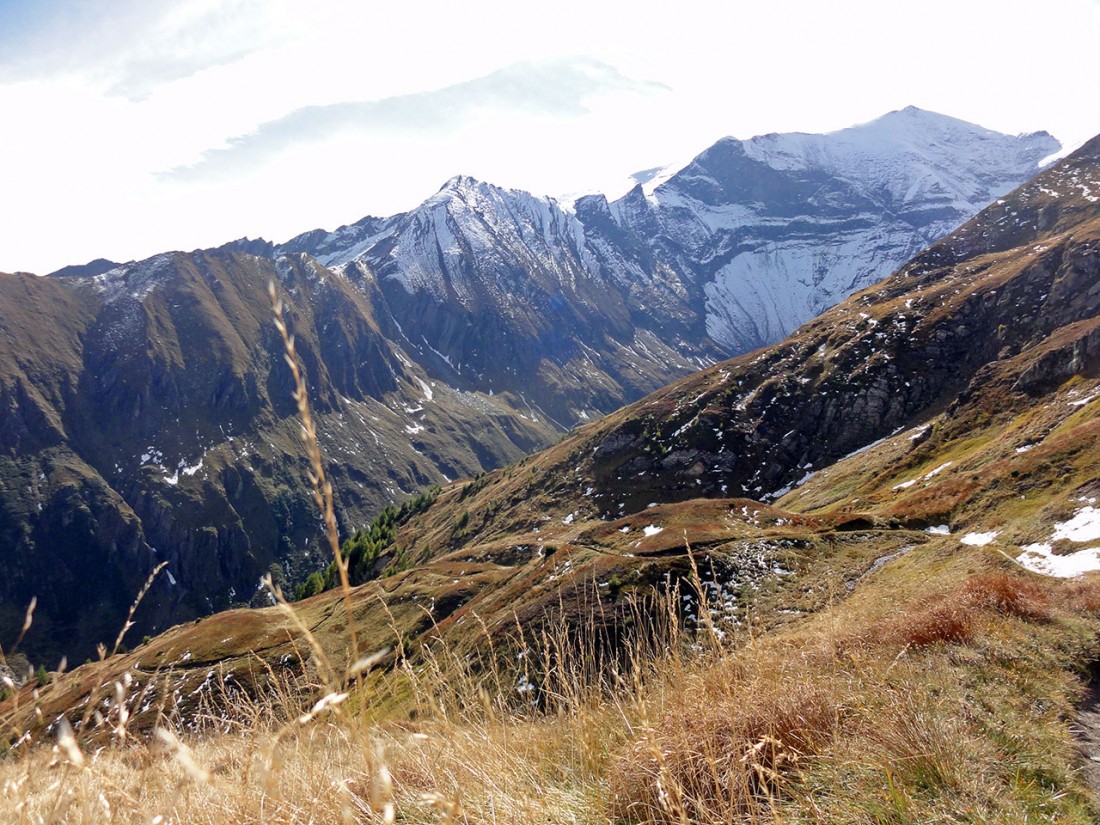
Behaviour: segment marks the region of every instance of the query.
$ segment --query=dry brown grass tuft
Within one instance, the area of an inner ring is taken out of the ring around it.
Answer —
[[[958,590],[928,597],[897,612],[893,618],[871,633],[873,638],[883,643],[918,649],[940,644],[959,644],[972,640],[984,617],[991,613],[1034,620],[1049,620],[1053,615],[1049,588],[1016,575],[1000,572],[991,572],[971,576]]]
[[[1086,579],[1074,579],[1063,584],[1057,594],[1057,602],[1066,609],[1073,612],[1089,614],[1095,614],[1100,613],[1100,577],[1094,576]]]
[[[974,634],[978,610],[970,600],[955,595],[931,597],[913,609],[905,612],[882,626],[880,639],[885,642],[911,649],[919,649],[938,644],[954,644],[968,641]]]
[[[766,811],[796,777],[801,760],[819,752],[838,732],[842,712],[844,685],[805,672],[798,674],[767,669],[745,678],[724,664],[691,680],[651,723],[643,722],[633,741],[614,755],[609,768],[612,817],[632,822],[660,823],[669,822],[719,823]]]
[[[1042,586],[1035,581],[1026,579],[1019,575],[1012,575],[1002,572],[992,572],[973,576],[965,582],[961,591],[961,600],[978,607],[996,610],[1002,614],[1037,620],[1049,620],[1052,616],[1050,588]]]

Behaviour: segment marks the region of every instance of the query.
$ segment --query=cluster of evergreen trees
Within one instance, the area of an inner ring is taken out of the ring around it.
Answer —
[[[384,508],[369,525],[358,530],[342,543],[341,551],[348,565],[349,580],[354,586],[376,577],[379,572],[376,568],[378,560],[392,548],[396,540],[397,529],[415,516],[426,511],[437,498],[442,489],[433,484],[429,489],[397,505],[390,505]],[[339,575],[334,561],[329,563],[325,570],[312,572],[295,590],[295,598],[300,600],[336,586],[339,582]],[[385,570],[389,572],[398,572],[410,563],[407,554],[402,548],[394,547],[391,554],[391,561]]]

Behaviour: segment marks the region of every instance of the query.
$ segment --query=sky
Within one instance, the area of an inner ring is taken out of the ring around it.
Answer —
[[[929,0],[888,3],[877,0],[682,0],[678,2],[563,0],[540,4],[474,0],[309,0],[0,0],[0,271],[46,272],[99,257],[125,262],[168,250],[213,246],[247,235],[279,242],[316,227],[332,229],[367,215],[386,216],[413,208],[458,174],[558,198],[597,190],[619,195],[633,172],[688,160],[724,135],[746,138],[770,132],[837,130],[912,104],[1012,134],[1046,129],[1071,148],[1100,132],[1095,56],[1100,53],[1100,0]]]

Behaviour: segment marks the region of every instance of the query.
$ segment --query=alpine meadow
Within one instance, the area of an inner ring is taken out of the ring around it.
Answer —
[[[1100,137],[1064,145],[1045,130],[1009,134],[913,105],[841,129],[700,140],[691,159],[635,172],[615,186],[551,197],[457,173],[414,207],[276,241],[252,237],[127,261],[99,258],[41,274],[0,271],[0,823],[20,824],[583,823],[587,825],[894,825],[1100,822]],[[104,156],[104,169],[134,168],[102,193],[104,210],[140,203],[181,233],[216,203],[222,179],[255,190],[257,216],[277,203],[323,216],[337,190],[390,175],[363,147],[390,147],[395,175],[407,151],[434,170],[449,152],[476,172],[511,140],[526,164],[548,175],[576,151],[568,126],[600,151],[609,126],[653,106],[652,134],[619,136],[624,164],[657,139],[685,78],[720,55],[685,48],[676,23],[694,12],[561,9],[538,30],[515,26],[491,49],[448,10],[425,7],[420,35],[393,9],[392,35],[350,40],[365,20],[336,0],[306,10],[240,1],[157,3],[78,10],[1,4],[0,106],[20,87],[50,100],[59,87],[94,141],[100,112],[148,118],[153,173],[140,172],[141,154]],[[814,101],[784,85],[781,53],[756,79],[728,55],[730,99],[707,104],[752,114],[766,97],[776,124]],[[916,64],[834,88],[838,118],[854,95],[920,82],[976,100],[977,89],[922,61],[917,17],[896,51]],[[627,59],[539,58],[540,36],[572,43],[571,13],[589,26],[581,51],[667,25],[667,47],[653,50],[647,75]],[[782,23],[808,90],[835,79],[847,48],[832,17],[817,23],[839,51],[824,62],[797,15]],[[1047,112],[1028,94],[1001,95],[1017,69],[987,70],[979,90],[998,106]],[[81,197],[70,160],[59,156],[51,185]],[[391,79],[374,62],[401,47],[409,67]],[[44,135],[52,115],[25,109],[28,135]],[[364,75],[362,100],[350,95],[356,43]],[[990,6],[991,38],[1017,18]],[[525,42],[533,56],[484,73]],[[497,34],[516,9],[478,23]],[[188,120],[191,89],[210,109]],[[30,139],[9,139],[37,169]],[[132,31],[163,50],[118,39]],[[341,152],[364,151],[361,171]]]

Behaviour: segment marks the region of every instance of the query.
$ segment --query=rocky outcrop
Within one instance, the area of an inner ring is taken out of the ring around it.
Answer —
[[[1036,392],[1063,381],[1073,376],[1090,373],[1095,374],[1100,368],[1100,322],[1089,322],[1067,342],[1047,350],[1023,371],[1015,383],[1014,389],[1026,392]]]

